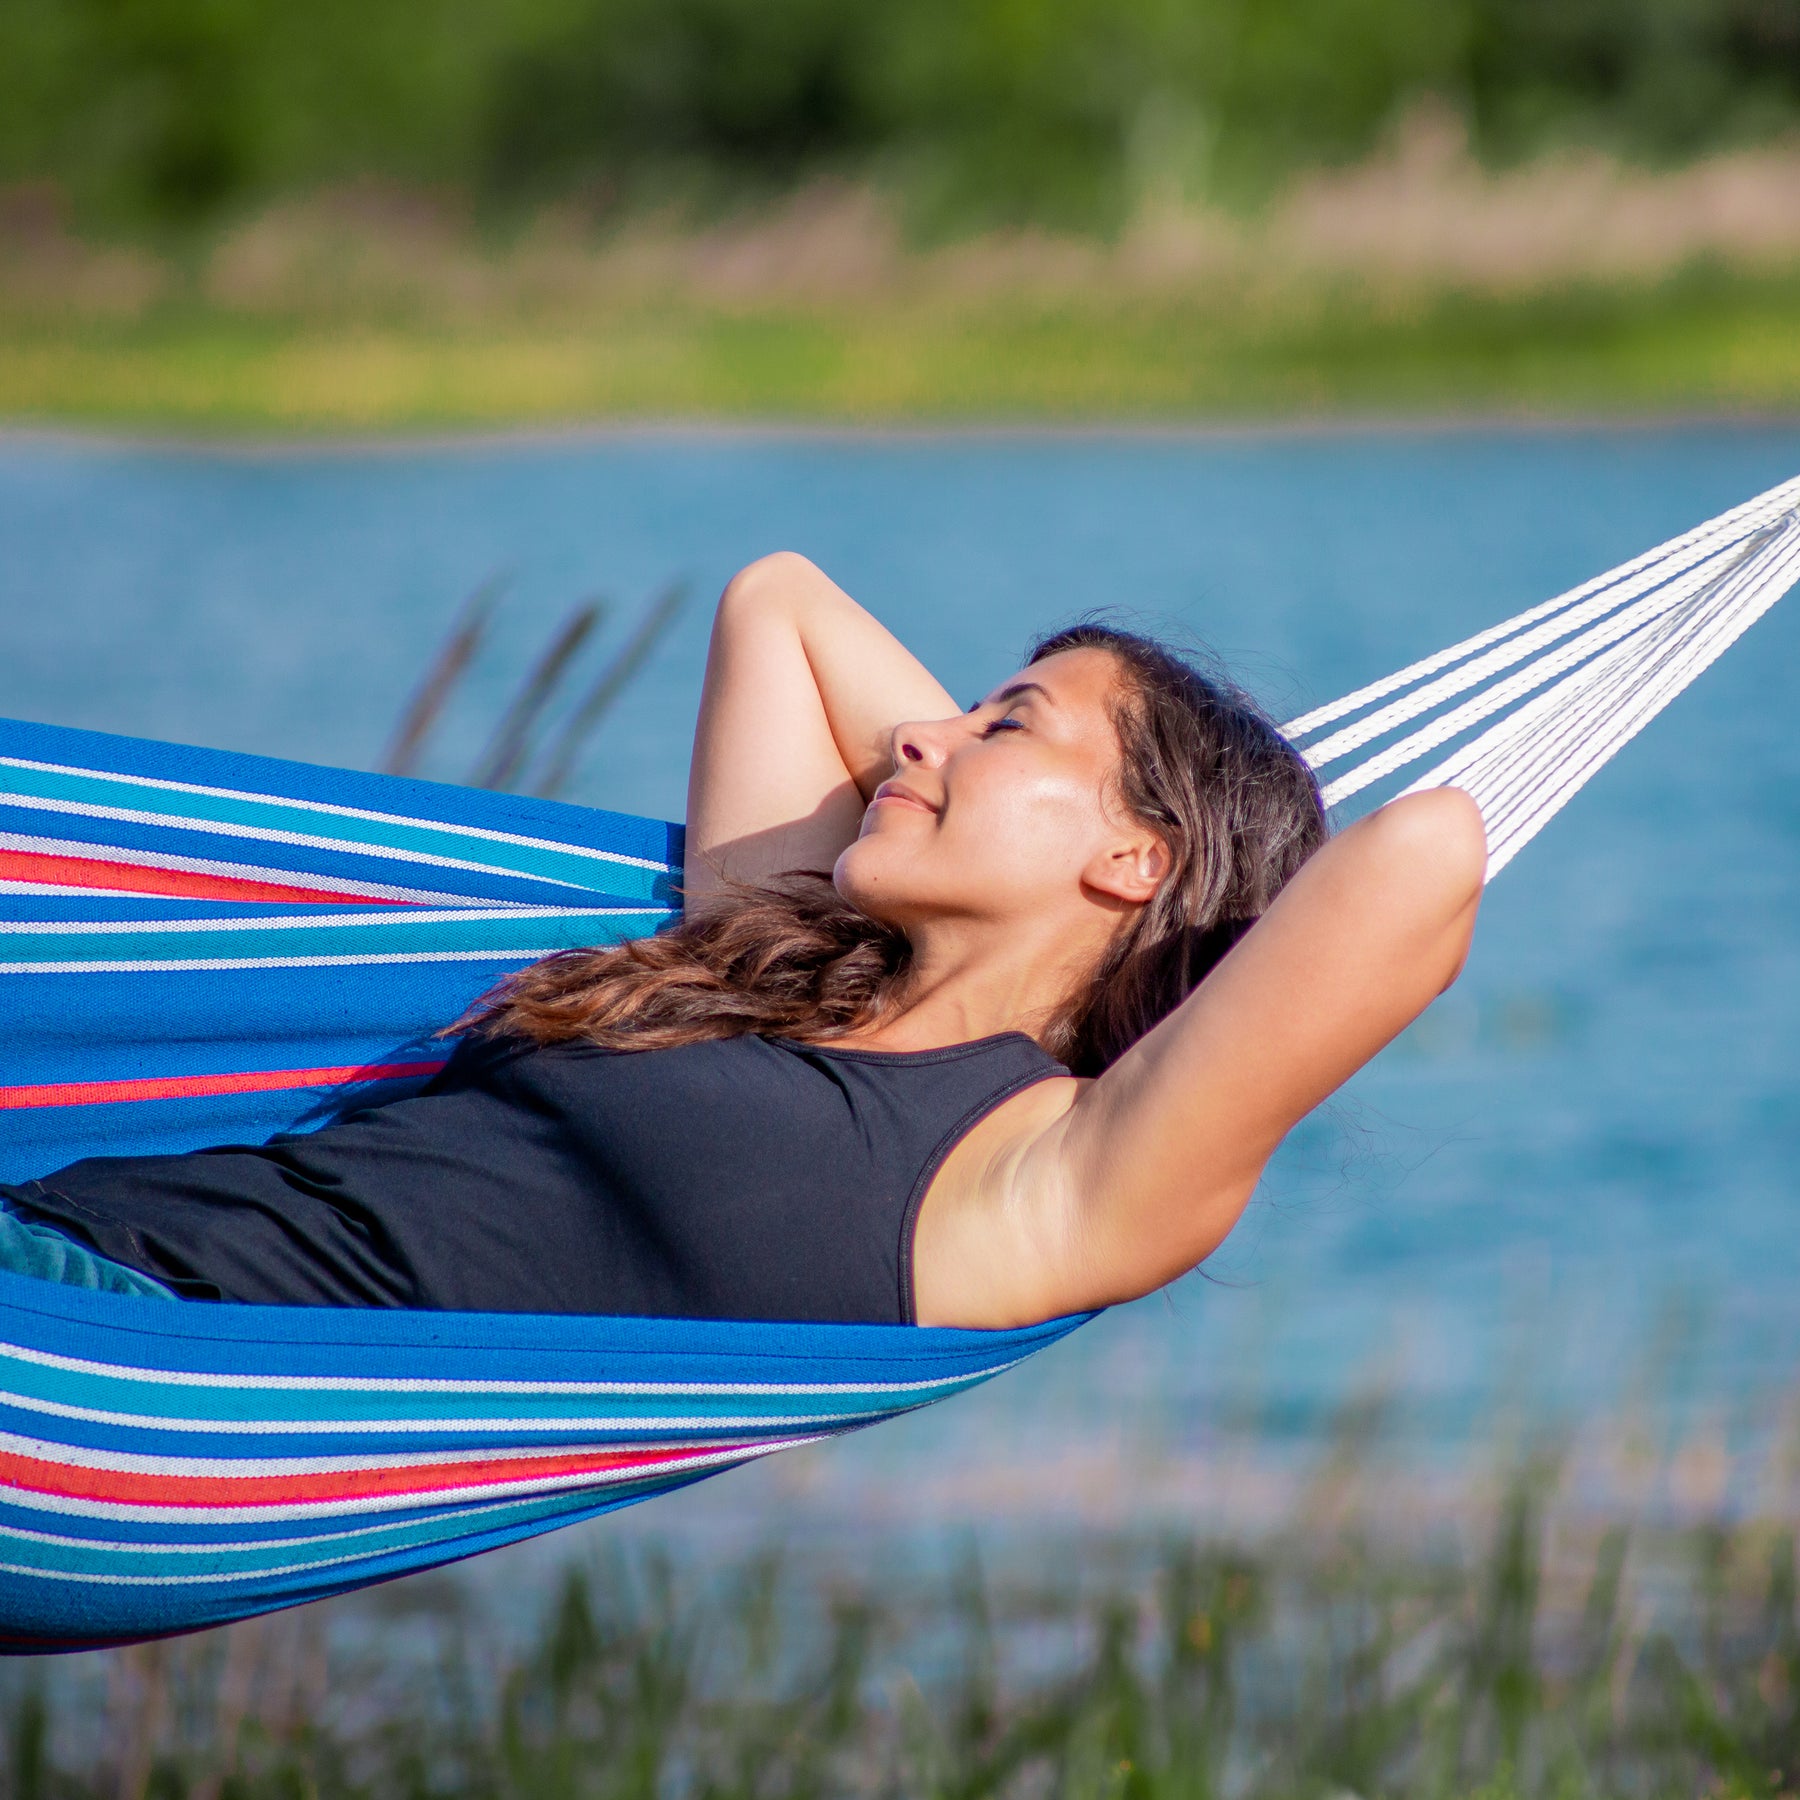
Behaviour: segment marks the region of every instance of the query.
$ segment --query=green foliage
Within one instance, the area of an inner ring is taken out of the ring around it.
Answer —
[[[513,47],[496,63],[481,145],[482,173],[491,191],[509,200],[574,190],[591,203],[643,197],[673,183],[785,185],[873,146],[873,135],[861,92],[868,55],[866,13],[839,0],[591,0],[533,41]]]
[[[509,208],[567,195],[597,207],[668,198],[709,206],[832,172],[891,179],[925,223],[947,229],[1011,220],[1105,228],[1150,194],[1256,194],[1293,167],[1365,154],[1410,103],[1432,94],[1464,109],[1484,150],[1506,158],[1570,140],[1666,158],[1787,128],[1800,118],[1800,0],[308,0],[0,0],[0,181],[53,181],[89,219],[175,225],[282,192],[363,177],[434,186]]]
[[[1800,5],[1793,0],[1472,0],[1461,83],[1481,144],[1497,155],[1526,155],[1551,136],[1573,137],[1643,157],[1674,158],[1793,124],[1800,105]]]
[[[1546,1561],[1548,1470],[1519,1481],[1475,1558],[1300,1528],[1250,1549],[1213,1542],[1087,1542],[1079,1569],[994,1577],[971,1557],[942,1584],[899,1573],[823,1578],[764,1553],[704,1582],[684,1581],[662,1553],[611,1554],[569,1568],[533,1639],[508,1649],[477,1629],[454,1581],[405,1584],[364,1601],[328,1658],[327,1608],[111,1655],[101,1668],[9,1671],[0,1691],[0,1797],[213,1796],[228,1800],[858,1800],[1023,1800],[1320,1800],[1356,1793],[1400,1800],[1601,1800],[1601,1796],[1789,1800],[1800,1785],[1800,1637],[1792,1533],[1769,1522],[1591,1530],[1559,1522],[1555,1564]],[[85,1708],[54,1678],[83,1674],[98,1691]]]
[[[912,181],[916,202],[933,225],[995,224],[1027,219],[1078,226],[1111,223],[1124,213],[1147,157],[1167,162],[1184,176],[1202,174],[1213,124],[1207,115],[1207,90],[1223,9],[1168,0],[911,0],[888,10],[881,55],[871,69],[871,103],[896,163]]]
[[[246,199],[369,175],[414,183],[467,184],[481,172],[478,124],[493,84],[496,61],[525,24],[531,0],[487,7],[478,0],[312,0],[300,7],[263,0],[0,0],[0,181],[52,181],[62,188],[84,217],[104,223],[184,224]]]

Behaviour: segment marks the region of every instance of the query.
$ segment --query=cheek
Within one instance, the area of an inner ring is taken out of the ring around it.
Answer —
[[[1091,855],[1103,823],[1093,786],[1063,770],[1016,765],[960,787],[944,821],[943,839],[947,848],[973,870],[982,869],[1022,893],[1061,889],[1078,880]]]
[[[833,876],[841,894],[877,917],[913,908],[1025,913],[1074,892],[1105,827],[1097,783],[1080,770],[997,758],[956,774],[945,814],[935,822],[902,817],[865,832],[840,855]]]

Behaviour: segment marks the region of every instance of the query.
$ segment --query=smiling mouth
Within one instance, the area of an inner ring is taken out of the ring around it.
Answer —
[[[937,809],[916,795],[904,789],[889,788],[884,786],[877,789],[870,806],[886,803],[899,805],[935,816]]]

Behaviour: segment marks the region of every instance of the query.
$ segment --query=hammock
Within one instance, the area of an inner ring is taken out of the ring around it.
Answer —
[[[208,1626],[440,1564],[684,1486],[741,1462],[893,1416],[976,1385],[1074,1329],[1078,1318],[1010,1332],[176,1304],[106,1295],[0,1274],[0,1649],[76,1649]],[[411,1092],[443,1063],[435,1029],[502,974],[552,950],[648,932],[669,915],[682,846],[678,827],[552,803],[36,725],[0,722],[0,1180],[21,1180],[81,1156],[177,1150],[313,1126],[349,1105]],[[1800,479],[1581,587],[1292,722],[1334,805],[1446,752],[1413,785],[1461,784],[1481,802],[1491,835],[1490,877],[1622,746],[1800,576]]]

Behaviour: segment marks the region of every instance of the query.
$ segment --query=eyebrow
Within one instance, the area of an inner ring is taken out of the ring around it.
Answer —
[[[971,713],[984,705],[1003,705],[1030,694],[1037,694],[1051,704],[1055,704],[1054,697],[1040,684],[1034,681],[1023,681],[1011,684],[989,699],[975,701],[968,709]]]

